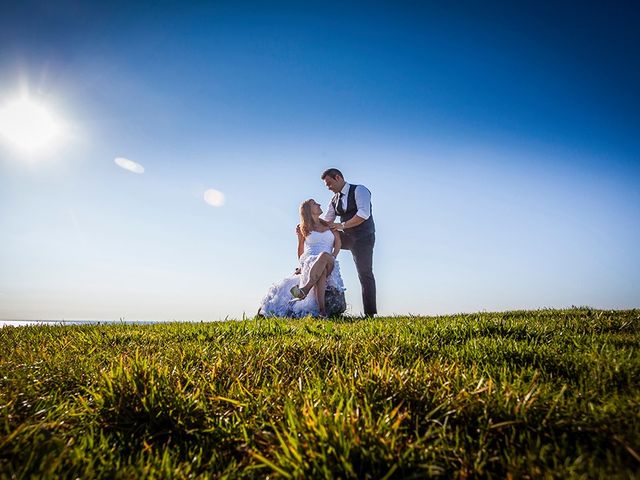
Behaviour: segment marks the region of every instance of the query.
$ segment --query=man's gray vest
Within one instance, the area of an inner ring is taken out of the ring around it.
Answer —
[[[335,212],[339,215],[341,222],[346,222],[356,215],[358,209],[355,198],[355,192],[357,185],[350,185],[350,186],[347,196],[347,203],[346,210],[343,210],[341,201],[340,200],[340,193],[337,193],[332,200]],[[362,223],[356,227],[345,229],[345,235],[355,238],[362,237],[375,232],[375,226],[372,214],[372,208],[370,209],[371,216]]]

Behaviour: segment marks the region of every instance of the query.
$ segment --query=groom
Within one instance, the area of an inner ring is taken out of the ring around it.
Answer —
[[[367,188],[361,185],[352,185],[346,182],[342,174],[338,169],[330,168],[322,173],[321,177],[328,189],[332,191],[334,195],[324,216],[324,220],[330,223],[330,228],[339,230],[342,242],[342,249],[351,250],[361,285],[364,311],[365,316],[372,317],[377,313],[376,302],[376,286],[372,268],[373,258],[373,249],[375,242],[375,227],[371,211],[371,193]],[[340,223],[335,223],[336,216],[340,216]]]

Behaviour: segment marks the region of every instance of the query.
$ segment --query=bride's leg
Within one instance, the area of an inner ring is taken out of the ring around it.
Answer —
[[[306,294],[308,294],[313,286],[317,283],[322,275],[326,273],[327,266],[331,259],[331,255],[324,252],[320,254],[310,270],[309,279],[305,285],[300,288]]]
[[[325,294],[327,277],[326,273],[327,269],[325,268],[322,272],[315,286],[316,297],[319,309],[319,315],[326,316]]]

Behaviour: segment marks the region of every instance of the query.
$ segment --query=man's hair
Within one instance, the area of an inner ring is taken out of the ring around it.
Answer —
[[[338,175],[344,179],[344,177],[340,170],[339,170],[335,168],[329,168],[322,173],[321,178],[323,180],[328,176],[335,179]]]

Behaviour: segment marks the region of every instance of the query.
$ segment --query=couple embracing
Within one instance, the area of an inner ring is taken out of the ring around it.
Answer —
[[[299,266],[293,275],[272,286],[262,302],[258,314],[264,316],[303,317],[308,315],[322,318],[343,313],[346,309],[344,294],[345,287],[341,276],[337,257],[341,249],[351,251],[361,285],[365,317],[373,317],[376,313],[376,286],[372,268],[375,239],[375,228],[371,210],[371,193],[366,187],[347,183],[339,169],[332,168],[323,172],[321,177],[328,189],[334,193],[324,216],[321,206],[313,199],[307,200],[300,205],[300,223],[297,227]],[[338,216],[341,222],[335,221]]]

